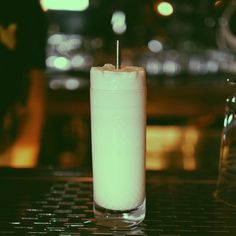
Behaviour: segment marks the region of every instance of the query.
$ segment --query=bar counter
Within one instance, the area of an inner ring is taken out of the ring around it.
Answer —
[[[0,174],[1,200],[0,225],[1,223],[0,235],[94,235],[196,235],[235,235],[236,231],[235,221],[236,217],[236,209],[225,205],[215,199],[213,194],[216,187],[216,176],[207,173],[187,172],[171,172],[147,171],[146,194],[147,192],[147,207],[146,218],[138,227],[124,231],[112,231],[97,225],[93,215],[93,206],[92,181],[91,172],[87,170],[71,169],[19,169],[15,170],[11,169],[2,169]]]

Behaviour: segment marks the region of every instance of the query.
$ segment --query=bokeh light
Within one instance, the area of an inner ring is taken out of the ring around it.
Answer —
[[[156,6],[156,9],[157,13],[158,13],[163,16],[171,16],[169,15],[173,14],[174,10],[173,6],[170,2],[164,1],[160,1],[162,2],[158,2]]]
[[[163,45],[162,44],[159,40],[153,40],[155,39],[151,40],[148,42],[148,46],[149,50],[155,53],[156,53],[162,50],[163,49]]]
[[[112,16],[111,21],[113,31],[117,34],[122,34],[126,31],[127,27],[126,22],[126,16],[124,12],[122,11],[115,11]]]
[[[46,11],[47,10],[60,10],[77,11],[82,11],[86,10],[89,6],[89,0],[59,0],[61,1],[55,0],[41,0],[41,4],[42,8]]]

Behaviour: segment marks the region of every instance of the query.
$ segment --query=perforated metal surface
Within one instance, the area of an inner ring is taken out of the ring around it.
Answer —
[[[169,183],[161,181],[158,183],[147,183],[147,214],[145,220],[138,228],[125,232],[113,232],[103,229],[96,225],[93,217],[92,204],[92,182],[79,180],[59,181],[17,179],[0,179],[0,186],[1,191],[0,200],[0,235],[59,235],[63,236],[86,235],[159,235],[163,236],[192,235],[236,235],[236,209],[224,205],[214,200],[213,193],[215,187],[214,183],[197,182],[189,183]]]

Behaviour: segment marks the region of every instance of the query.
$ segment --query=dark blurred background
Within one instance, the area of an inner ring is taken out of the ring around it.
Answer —
[[[42,148],[39,161],[39,166],[73,167],[91,166],[90,120],[89,101],[89,73],[91,66],[101,66],[107,63],[115,63],[115,43],[118,38],[121,43],[122,65],[135,65],[144,67],[147,73],[148,89],[147,116],[147,169],[153,169],[164,170],[168,169],[183,170],[211,169],[217,172],[221,134],[223,126],[225,101],[226,97],[233,93],[234,88],[227,85],[226,79],[236,75],[236,1],[218,0],[123,0],[116,1],[102,0],[42,0],[41,3],[48,18],[49,25],[48,30],[47,57],[46,61],[48,89],[47,94],[47,110],[45,126],[42,139]]]

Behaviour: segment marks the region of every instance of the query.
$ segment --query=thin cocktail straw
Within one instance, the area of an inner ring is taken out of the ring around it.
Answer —
[[[120,43],[118,39],[116,42],[116,69],[118,70],[120,67],[121,51],[120,53]]]

